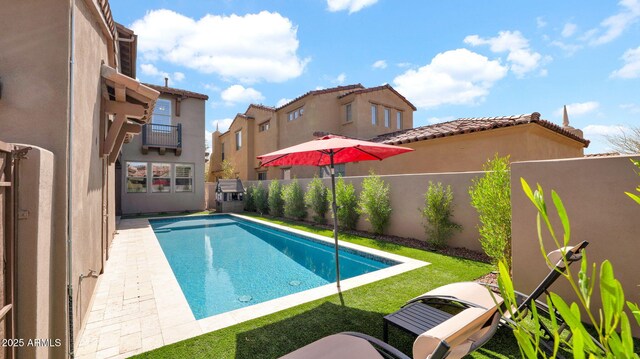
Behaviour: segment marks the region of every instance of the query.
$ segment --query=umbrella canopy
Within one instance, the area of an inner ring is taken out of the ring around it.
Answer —
[[[385,158],[407,152],[413,151],[413,149],[402,147],[371,142],[347,138],[342,136],[328,135],[320,138],[263,155],[256,157],[262,161],[262,166],[303,165],[320,166],[330,165],[331,161],[330,154],[333,153],[333,163],[337,164],[370,160],[381,160]]]
[[[336,284],[340,289],[340,273],[338,243],[338,230],[337,207],[335,189],[335,183],[334,164],[372,160],[379,160],[396,155],[413,151],[413,149],[365,141],[347,138],[342,136],[328,135],[320,138],[256,157],[261,161],[261,166],[286,166],[293,165],[324,166],[329,165],[331,170],[332,207],[333,215],[336,270]]]

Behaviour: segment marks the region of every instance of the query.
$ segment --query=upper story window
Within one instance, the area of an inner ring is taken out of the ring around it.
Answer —
[[[257,178],[259,181],[263,181],[267,180],[267,172],[263,172],[265,171],[261,172],[258,172],[257,174]]]
[[[345,164],[337,164],[335,165],[334,166],[334,170],[335,176],[341,177],[339,176],[345,177],[346,175],[346,168]],[[330,166],[323,166],[319,168],[319,177],[322,178],[329,178],[331,175],[330,170]]]
[[[270,126],[270,121],[265,121],[259,125],[259,132],[263,132],[269,130]]]
[[[390,109],[386,108],[384,110],[384,126],[388,128],[390,127]]]
[[[371,106],[371,121],[372,125],[377,125],[377,106],[373,104]]]
[[[398,111],[396,115],[396,119],[397,125],[396,123],[398,129],[402,129],[402,112]]]
[[[235,134],[236,150],[239,150],[242,146],[242,135],[241,131],[237,131]]]
[[[224,161],[225,157],[225,144],[223,143],[221,143],[221,160]]]
[[[283,170],[282,168],[282,172],[283,178],[284,180],[288,180],[291,179],[291,168],[284,168]]]
[[[352,120],[352,104],[350,103],[345,106],[346,114],[346,122],[351,122]]]
[[[151,123],[161,125],[171,125],[171,101],[166,99],[158,99],[154,108]]]
[[[304,108],[302,107],[300,107],[288,113],[288,121],[292,121],[300,117],[304,114]]]
[[[126,177],[127,175],[127,193],[147,193],[147,163],[143,162],[127,162],[126,168],[127,170]]]

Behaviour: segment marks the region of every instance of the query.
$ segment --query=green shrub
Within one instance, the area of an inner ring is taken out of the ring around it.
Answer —
[[[627,195],[639,204],[640,204],[640,196],[630,192],[625,192]],[[640,169],[640,161],[638,161],[631,159],[632,163],[637,167]],[[640,184],[636,189],[636,191],[640,193]],[[640,175],[640,171],[638,171],[637,174]]]
[[[292,182],[285,186],[283,191],[284,207],[284,213],[286,217],[292,218],[300,220],[306,218],[306,210],[304,200],[304,194],[302,189],[297,179],[295,177]]]
[[[258,182],[258,184],[255,188],[253,192],[254,201],[256,209],[256,211],[262,215],[267,214],[269,209],[268,198],[268,193],[262,184],[262,182]]]
[[[304,197],[306,206],[314,212],[313,219],[316,223],[322,224],[325,223],[325,217],[329,207],[329,203],[327,199],[328,190],[321,179],[316,176],[307,186],[307,190]]]
[[[513,308],[517,308],[516,297],[509,271],[503,262],[499,263],[500,272],[498,280],[501,295],[505,300],[505,306],[515,320],[506,322],[512,328],[523,357],[532,358],[555,358],[559,347],[567,348],[575,358],[639,358],[634,347],[631,324],[624,305],[635,319],[636,324],[640,327],[640,309],[637,304],[625,300],[622,285],[615,277],[611,263],[607,259],[600,264],[599,283],[602,308],[596,312],[590,303],[596,280],[596,263],[588,263],[586,254],[583,250],[580,272],[575,276],[565,258],[565,270],[560,273],[568,283],[579,300],[568,305],[558,294],[551,292],[547,298],[550,319],[543,321],[535,305],[526,313],[513,313]],[[569,218],[562,201],[554,190],[551,195],[563,231],[562,235],[557,235],[551,223],[542,188],[538,185],[534,193],[525,180],[521,179],[524,192],[537,209],[538,237],[541,253],[547,253],[542,240],[544,225],[558,250],[569,245],[571,232]],[[544,351],[540,342],[541,326],[544,322],[553,334],[552,354]],[[570,336],[559,335],[562,322],[567,323]],[[587,330],[583,321],[594,326],[596,334],[592,337]],[[545,256],[548,265],[554,266]]]
[[[389,196],[390,190],[389,185],[385,183],[380,177],[371,172],[369,176],[362,181],[362,190],[358,204],[360,213],[366,215],[366,220],[370,222],[374,233],[378,234],[382,234],[389,222],[392,209]]]
[[[341,228],[350,229],[355,229],[359,218],[359,214],[357,210],[357,198],[354,187],[351,183],[347,184],[341,176],[337,180],[335,188],[336,193],[337,213],[338,223]],[[331,191],[328,191],[327,195],[329,203],[332,203],[332,195]]]
[[[278,217],[282,217],[284,208],[284,205],[282,191],[282,187],[278,180],[275,179],[270,182],[268,193],[268,198],[269,212],[271,216]]]
[[[255,212],[256,210],[254,195],[254,192],[256,188],[255,185],[253,185],[246,188],[246,192],[244,198],[244,210],[250,212]]]
[[[478,211],[480,223],[479,229],[481,246],[486,254],[495,262],[503,261],[510,271],[511,265],[511,226],[510,173],[509,156],[499,158],[496,154],[494,159],[487,162],[483,167],[485,175],[472,181],[473,184],[469,190],[472,206]]]
[[[442,183],[438,182],[435,184],[430,181],[429,186],[425,195],[425,205],[421,212],[424,220],[425,232],[427,236],[427,242],[437,247],[442,247],[446,245],[448,241],[456,231],[459,231],[463,228],[458,224],[454,223],[451,219],[453,215],[453,194],[450,186],[444,187]]]

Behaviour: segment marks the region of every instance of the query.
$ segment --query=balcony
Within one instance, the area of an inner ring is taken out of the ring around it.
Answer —
[[[182,124],[173,125],[153,124],[147,124],[143,126],[142,133],[142,153],[147,154],[150,148],[153,149],[158,149],[159,155],[164,155],[167,149],[173,149],[176,156],[180,156],[182,149]]]

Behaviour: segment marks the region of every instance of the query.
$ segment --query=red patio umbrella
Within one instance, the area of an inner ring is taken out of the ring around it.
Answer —
[[[413,151],[414,149],[359,140],[333,135],[328,135],[319,138],[257,157],[261,162],[261,166],[305,165],[310,166],[330,166],[332,197],[332,207],[334,223],[334,233],[337,287],[340,288],[339,254],[338,249],[338,229],[337,208],[335,190],[335,175],[334,164],[372,160],[379,160],[407,152]]]

